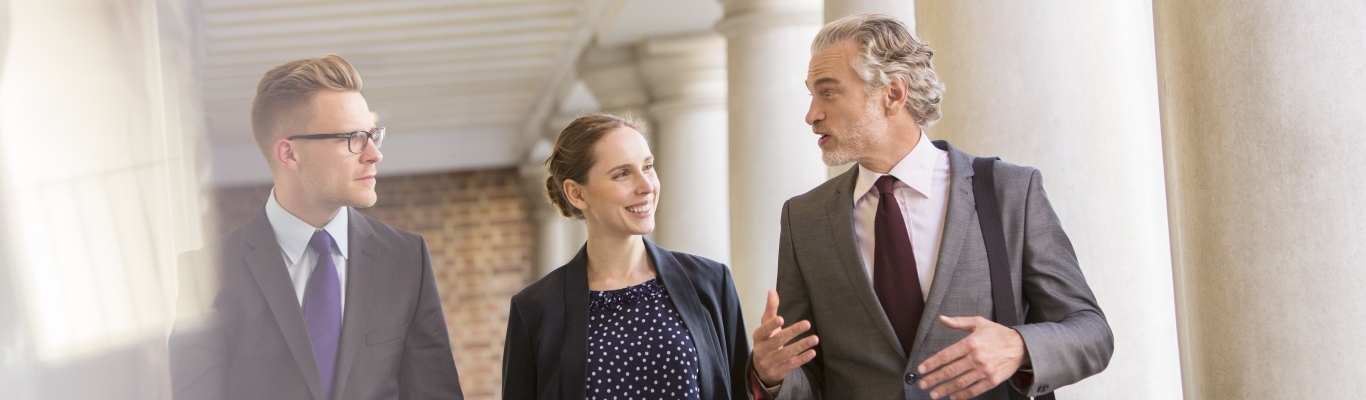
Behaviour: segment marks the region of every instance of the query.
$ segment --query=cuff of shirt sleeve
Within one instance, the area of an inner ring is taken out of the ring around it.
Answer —
[[[751,394],[755,400],[767,400],[776,399],[777,396],[781,388],[781,382],[772,387],[766,387],[758,377],[756,373],[752,368],[749,375],[750,387]]]
[[[1013,389],[1021,393],[1028,394],[1033,385],[1034,377],[1032,368],[1020,368],[1012,377],[1009,381]]]

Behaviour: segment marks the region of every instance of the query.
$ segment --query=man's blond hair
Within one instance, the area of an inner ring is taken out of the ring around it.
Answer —
[[[281,136],[280,130],[298,126],[300,111],[307,106],[316,92],[326,90],[359,92],[362,88],[362,80],[355,68],[346,59],[334,54],[321,57],[292,61],[273,68],[266,73],[258,85],[251,109],[251,121],[254,138],[268,161],[274,159],[271,155],[274,142]]]

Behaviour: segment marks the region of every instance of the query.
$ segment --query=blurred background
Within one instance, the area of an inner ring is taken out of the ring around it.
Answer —
[[[365,80],[364,95],[388,133],[378,182],[379,204],[362,212],[427,238],[464,389],[468,399],[499,399],[502,344],[510,295],[572,257],[586,237],[581,223],[565,220],[544,200],[542,164],[558,131],[582,111],[628,112],[648,120],[663,189],[654,240],[663,246],[720,260],[731,265],[750,327],[757,326],[765,292],[775,284],[780,206],[848,167],[825,167],[803,116],[810,101],[804,85],[810,42],[823,23],[855,12],[897,15],[936,49],[935,65],[947,86],[941,122],[926,132],[972,153],[1037,167],[1116,337],[1115,355],[1107,371],[1058,392],[1064,399],[1353,398],[1365,390],[1366,346],[1357,346],[1366,311],[1364,259],[1366,146],[1366,3],[1245,1],[720,0],[0,0],[0,399],[168,399],[166,337],[177,316],[202,304],[201,292],[177,286],[176,257],[241,224],[260,209],[271,188],[269,170],[251,138],[248,115],[256,83],[267,69],[287,61],[333,53],[351,60]]]

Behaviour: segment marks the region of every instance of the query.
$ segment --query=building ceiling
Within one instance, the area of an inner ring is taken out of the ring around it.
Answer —
[[[381,175],[510,166],[516,164],[576,81],[573,68],[583,50],[597,40],[609,44],[629,43],[645,36],[709,30],[720,16],[720,4],[711,0],[202,0],[200,81],[212,154],[214,182],[223,186],[268,182],[269,174],[250,134],[249,109],[257,82],[267,69],[291,60],[334,53],[351,60],[363,77],[367,102],[391,135],[385,146],[385,159],[380,165]]]

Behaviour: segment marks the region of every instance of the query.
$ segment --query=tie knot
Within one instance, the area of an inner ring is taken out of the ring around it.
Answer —
[[[333,239],[327,231],[320,229],[315,232],[309,242],[309,247],[315,250],[320,256],[333,254],[332,247]]]
[[[875,181],[875,186],[879,191],[879,195],[889,195],[893,193],[894,184],[899,180],[891,175],[883,175]]]

